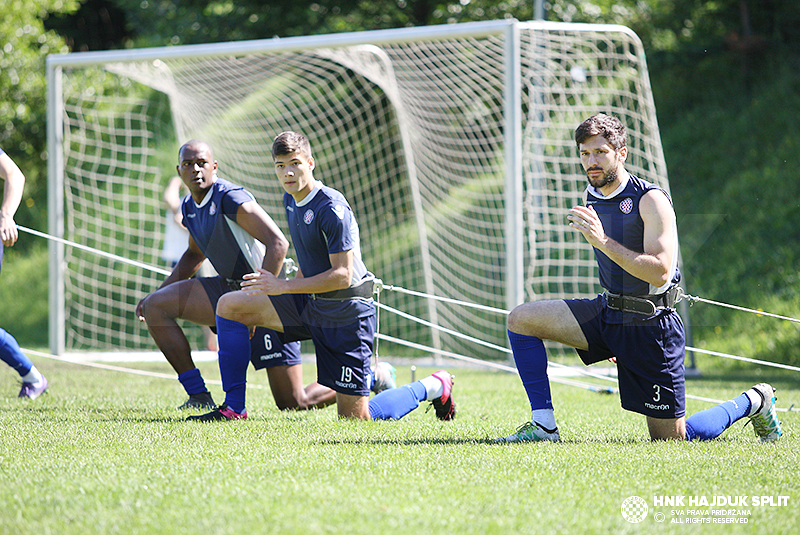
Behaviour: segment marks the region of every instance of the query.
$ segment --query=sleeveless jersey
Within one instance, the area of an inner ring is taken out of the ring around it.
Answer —
[[[209,260],[219,275],[229,279],[241,279],[246,274],[251,273],[261,266],[266,250],[266,246],[254,238],[236,223],[239,205],[256,200],[250,192],[221,178],[217,177],[214,183],[200,204],[196,204],[190,194],[184,198],[181,206],[184,224],[201,250]]]
[[[632,174],[628,174],[628,180],[606,198],[590,184],[586,190],[586,205],[593,207],[599,217],[606,235],[632,251],[643,253],[644,224],[639,211],[639,207],[642,196],[655,189],[664,193],[671,202],[669,195],[661,188],[656,185],[640,179]],[[659,288],[630,274],[600,251],[595,248],[594,250],[599,272],[600,283],[609,292],[623,295],[636,296],[662,293],[681,280],[677,264],[677,229],[674,238],[676,246],[676,252],[671,269],[671,275],[667,284]]]

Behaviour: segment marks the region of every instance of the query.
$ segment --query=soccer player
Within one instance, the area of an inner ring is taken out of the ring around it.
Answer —
[[[18,238],[18,232],[14,217],[21,201],[25,182],[25,176],[13,160],[0,147],[0,176],[5,180],[3,200],[0,209],[0,269],[2,265],[4,246],[14,246]],[[37,369],[22,351],[16,339],[4,329],[0,328],[0,358],[15,370],[21,376],[22,386],[17,397],[35,399],[46,391],[48,387],[48,381]]]
[[[680,275],[677,265],[678,245],[675,217],[670,198],[664,190],[627,172],[624,166],[628,152],[626,129],[619,119],[599,113],[577,126],[575,138],[582,166],[588,178],[585,206],[574,206],[567,217],[570,227],[581,234],[594,248],[601,285],[607,290],[594,299],[570,299],[525,303],[515,308],[508,317],[508,334],[519,373],[531,404],[532,418],[512,435],[497,440],[503,442],[538,441],[558,441],[559,437],[550,394],[544,338],[574,347],[586,365],[609,359],[615,360],[618,370],[620,400],[623,408],[644,415],[651,439],[709,440],[718,436],[738,419],[750,417],[756,434],[764,441],[775,441],[782,435],[774,406],[774,389],[766,383],[757,384],[736,398],[685,418],[684,327],[674,307]]]
[[[277,177],[284,190],[284,206],[300,269],[296,278],[290,280],[279,278],[267,269],[245,276],[243,291],[224,295],[217,305],[217,325],[220,371],[226,396],[224,404],[212,412],[188,419],[206,421],[243,419],[247,417],[245,402],[248,330],[255,326],[264,326],[283,332],[286,340],[313,339],[316,351],[319,383],[336,391],[338,416],[359,419],[398,419],[418,407],[421,401],[431,400],[438,418],[449,421],[456,413],[452,397],[453,377],[443,369],[417,382],[382,392],[370,400],[370,359],[373,351],[376,311],[373,299],[373,277],[362,261],[358,226],[351,207],[341,193],[317,181],[314,176],[315,163],[307,137],[297,132],[283,132],[276,137],[272,146],[272,156]]]
[[[182,191],[184,186],[180,176],[173,176],[169,181],[162,195],[163,202],[166,208],[164,222],[164,238],[161,254],[162,258],[173,270],[187,248],[189,237],[189,233],[183,223],[181,208],[183,198]],[[216,352],[216,335],[209,326],[201,326],[207,350]],[[207,259],[195,275],[201,277],[208,277],[216,275]]]
[[[150,334],[176,372],[189,398],[179,409],[213,409],[216,405],[192,359],[190,345],[176,319],[180,318],[200,325],[215,326],[215,307],[220,296],[239,288],[244,275],[258,268],[275,275],[280,274],[288,247],[285,236],[269,215],[262,209],[250,192],[225,180],[217,175],[218,164],[209,145],[201,140],[192,140],[181,146],[177,171],[190,193],[181,202],[183,221],[190,234],[188,246],[171,273],[156,291],[141,300],[136,309],[139,319],[146,322]],[[279,409],[306,409],[323,407],[334,402],[335,392],[315,382],[303,388],[300,343],[284,344],[277,332],[257,328],[252,340],[246,340],[247,353],[257,370],[266,367],[271,390]],[[207,257],[220,276],[191,278]]]

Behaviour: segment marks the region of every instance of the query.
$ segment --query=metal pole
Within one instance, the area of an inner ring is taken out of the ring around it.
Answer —
[[[63,237],[64,223],[64,202],[63,179],[64,173],[63,150],[63,125],[62,68],[53,64],[50,60],[51,56],[47,59],[47,114],[48,166],[48,228],[50,236]],[[64,245],[52,240],[49,245],[49,344],[51,354],[62,355],[65,350],[65,292],[63,279]]]
[[[518,24],[513,24],[506,30],[505,53],[504,135],[506,165],[505,210],[506,270],[506,306],[509,311],[524,302],[524,278],[523,253],[524,247],[523,220],[522,152],[521,85],[520,29]]]
[[[535,0],[534,5],[533,20],[544,20],[544,5],[543,0]]]

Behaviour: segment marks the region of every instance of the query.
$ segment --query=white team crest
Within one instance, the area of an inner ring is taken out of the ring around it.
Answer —
[[[628,214],[632,211],[633,207],[633,202],[630,198],[626,198],[620,202],[619,208],[623,213]]]
[[[303,219],[306,224],[311,224],[314,218],[314,212],[310,209],[304,213]]]
[[[344,218],[345,210],[344,206],[340,205],[334,205],[332,209],[337,216],[340,220]]]
[[[209,211],[210,215],[215,215],[217,208],[215,204],[215,203],[212,202]]]

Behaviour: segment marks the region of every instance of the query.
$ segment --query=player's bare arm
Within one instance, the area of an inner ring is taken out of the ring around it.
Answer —
[[[675,216],[671,204],[662,191],[654,190],[644,195],[641,200],[640,213],[644,223],[644,253],[639,253],[626,248],[606,235],[599,217],[591,206],[576,206],[569,211],[568,219],[571,227],[579,231],[587,241],[632,275],[659,288],[667,283],[673,258],[676,253],[674,240]]]
[[[353,267],[353,255],[351,250],[338,253],[330,254],[329,256],[332,267],[326,271],[310,277],[301,277],[287,280],[278,278],[262,269],[255,273],[245,276],[241,289],[251,295],[265,294],[274,295],[291,293],[296,294],[305,294],[320,293],[348,288],[352,279]]]
[[[25,176],[13,160],[6,153],[0,154],[0,177],[5,179],[3,200],[0,209],[0,239],[5,246],[13,246],[18,238],[18,232],[14,218],[17,210],[21,202],[25,181]]]
[[[240,205],[237,212],[237,223],[247,232],[266,246],[266,253],[261,267],[276,276],[281,270],[290,244],[283,233],[271,217],[254,201]]]
[[[174,268],[172,272],[162,283],[159,287],[159,289],[180,281],[189,279],[199,270],[201,265],[206,258],[192,237],[189,235],[189,242],[186,250]],[[139,320],[145,322],[144,311],[144,303],[149,296],[145,296],[137,305],[135,313]]]

